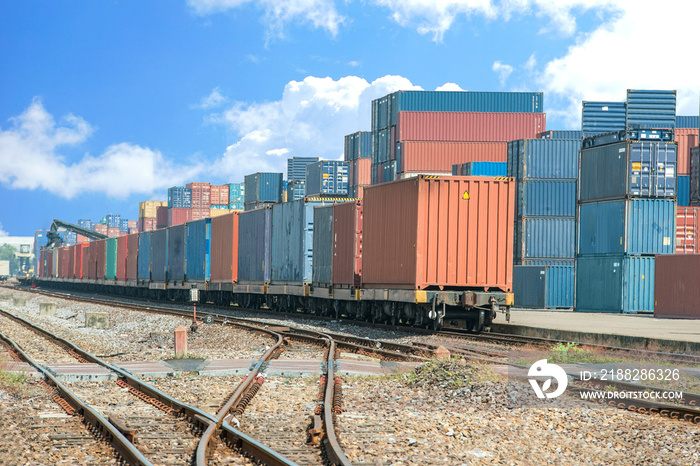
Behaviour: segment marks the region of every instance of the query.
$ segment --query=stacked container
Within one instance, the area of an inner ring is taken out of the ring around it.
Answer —
[[[678,197],[677,202],[679,207],[689,206],[691,201],[690,197],[691,171],[691,155],[693,148],[700,144],[698,116],[676,116],[676,128],[674,134],[674,139],[678,145]]]
[[[281,202],[282,201],[283,181],[283,177],[282,173],[257,173],[245,176],[245,198],[244,209],[247,211]]]
[[[106,223],[109,228],[120,228],[121,226],[121,215],[113,214],[109,214],[105,216]]]
[[[211,187],[210,183],[196,182],[186,184],[186,188],[190,189],[191,193],[191,197],[190,220],[200,220],[209,217],[211,202]]]
[[[372,101],[372,157],[371,180],[372,184],[409,177],[419,173],[449,175],[453,164],[471,161],[506,161],[506,141],[528,137],[534,138],[537,133],[545,130],[545,116],[542,112],[542,93],[483,92],[399,91]]]
[[[345,136],[345,142],[344,159],[349,165],[349,185],[348,196],[352,198],[362,198],[364,187],[371,185],[372,175],[371,176],[372,165],[371,160],[372,132],[361,131]]]
[[[159,207],[167,207],[169,202],[153,201],[145,201],[139,203],[139,217],[137,227],[139,232],[150,231],[155,230],[157,226],[157,215]],[[171,190],[176,188],[170,188],[169,193],[169,199]]]
[[[618,133],[600,135],[585,139],[580,153],[577,215],[576,310],[582,312],[621,312],[625,313],[652,312],[654,307],[654,255],[675,253],[676,223],[676,182],[677,144],[672,141],[654,141],[647,138],[649,132],[629,130]],[[636,113],[634,122],[655,121]]]
[[[228,184],[224,185],[211,185],[210,190],[210,198],[211,208],[228,208],[230,197],[230,188]],[[223,206],[221,207],[214,207],[216,206]]]
[[[99,223],[93,225],[93,230],[98,233],[105,235],[107,235],[108,231],[108,226],[105,224]]]
[[[229,186],[229,209],[241,211],[244,207],[245,197],[245,187],[244,183],[230,183]]]
[[[514,233],[514,272],[515,306],[527,308],[573,308],[573,288],[575,245],[576,188],[578,172],[578,153],[581,143],[581,139],[549,139],[526,139],[513,141],[508,144],[508,176],[515,178],[517,186]]]
[[[288,181],[287,186],[287,202],[304,198],[305,196],[305,180],[296,180],[294,181]]]
[[[348,197],[349,181],[348,166],[348,162],[340,161],[320,161],[306,165],[305,195],[315,197]]]
[[[456,164],[452,166],[452,176],[491,176],[495,177],[500,176],[508,176],[507,162],[468,162],[461,164]]]

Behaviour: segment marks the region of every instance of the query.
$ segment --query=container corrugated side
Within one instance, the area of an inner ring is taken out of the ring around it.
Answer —
[[[205,282],[210,280],[211,254],[211,221],[214,219],[204,219],[186,223],[185,240],[185,276],[187,281],[192,281]]]
[[[483,113],[461,112],[400,112],[398,116],[396,142],[415,141],[442,141],[463,142],[467,141],[498,142],[508,142],[516,139],[535,138],[537,134],[546,128],[546,115],[542,113]]]
[[[147,281],[151,279],[151,240],[152,232],[141,232],[138,237],[138,255],[137,276],[138,280]]]
[[[157,282],[165,282],[167,278],[166,273],[168,265],[168,236],[169,228],[165,228],[167,229],[155,230],[151,233],[151,280]]]
[[[686,175],[690,173],[690,151],[692,147],[698,146],[700,138],[699,137],[699,127],[693,128],[676,128],[674,132],[674,141],[676,141],[678,146],[677,156],[678,174],[681,175]]]
[[[528,178],[539,178],[576,179],[578,175],[578,153],[581,146],[581,140],[529,139],[521,139],[507,143],[506,158],[508,165],[508,176],[521,180]]]
[[[684,207],[678,206],[676,220],[676,243],[675,254],[700,254],[700,207]]]
[[[349,203],[339,203],[334,205],[333,220],[333,263],[332,278],[333,286],[340,287],[361,287],[362,266],[363,206],[361,202],[356,201]]]
[[[624,130],[626,127],[626,106],[625,102],[594,101],[582,101],[582,136],[586,137],[602,133]]]
[[[211,219],[211,231],[210,250],[214,252],[211,255],[210,278],[212,283],[234,283],[238,281],[238,258],[239,236],[239,214],[236,212]]]
[[[690,180],[689,178],[690,186],[690,199],[691,203],[696,202],[700,202],[700,147],[692,147],[690,153]]]
[[[694,129],[700,128],[700,119],[697,115],[693,116],[684,116],[676,115],[676,129],[683,128],[696,128]]]
[[[320,161],[306,165],[306,175],[305,192],[306,196],[324,196],[326,195],[347,197],[349,185],[349,169],[348,162],[340,161]]]
[[[556,266],[514,266],[513,277],[513,288],[516,307],[539,309],[553,309],[572,308],[574,304],[574,266],[572,262],[570,265]]]
[[[127,277],[127,271],[126,273],[127,263],[127,258],[128,236],[122,236],[117,239],[117,258],[116,275],[116,279],[120,281],[125,281]]]
[[[366,186],[371,184],[371,160],[367,158],[360,158],[352,161],[352,170],[353,178],[351,181],[351,186]]]
[[[687,175],[683,176],[678,175],[677,180],[677,204],[679,207],[684,206],[690,206],[690,176]]]
[[[333,204],[326,206],[322,206],[314,207],[313,245],[312,272],[312,279],[313,283],[321,286],[329,286],[332,282],[333,258]]]
[[[540,139],[583,139],[583,135],[582,131],[578,130],[549,130],[538,133],[537,137]]]
[[[499,180],[483,177],[448,177],[433,179],[421,176],[366,188],[363,203],[363,251],[362,280],[363,286],[382,286],[398,288],[421,289],[432,287],[455,287],[510,290],[512,286],[513,253],[512,249],[515,185],[511,180]]]
[[[599,256],[579,256],[576,260],[575,281],[576,279],[575,311],[582,312],[634,313],[649,313],[654,311],[654,292],[655,256],[601,255]]]
[[[492,177],[500,176],[504,177],[507,176],[507,162],[467,162],[463,164],[453,165],[453,175],[460,176],[494,176]],[[458,167],[456,173],[454,167]]]
[[[659,255],[655,259],[654,305],[654,316],[660,318],[700,319],[700,287],[696,281],[700,275],[700,255],[696,254],[688,255]]]
[[[282,198],[283,184],[283,173],[257,173],[244,176],[245,190],[245,203],[256,202],[281,202]]]
[[[520,216],[541,217],[576,217],[576,180],[560,179],[526,179],[517,183],[517,194],[516,215]]]
[[[88,245],[88,252],[87,257],[84,257],[84,262],[83,266],[84,272],[84,276],[89,279],[96,279],[96,250],[97,248],[96,241],[91,241]],[[45,276],[47,276],[45,270]]]
[[[631,127],[663,129],[664,128],[674,128],[676,123],[676,90],[647,90],[627,89],[626,114],[626,127]]]
[[[451,142],[429,141],[410,141],[397,144],[397,172],[414,172],[431,173],[436,172],[451,173],[452,165],[461,163],[478,161],[505,162],[507,158],[507,143],[503,142]]]
[[[107,239],[97,240],[96,243],[96,252],[95,250],[96,258],[96,279],[105,279],[106,269],[106,249]]]
[[[238,265],[238,271],[239,283],[262,283],[269,282],[270,276],[272,217],[272,208],[263,208],[239,213]]]
[[[630,141],[621,142],[588,148],[580,150],[580,169],[578,202],[587,202],[628,197],[663,198],[676,198],[676,177],[677,143]]]
[[[519,217],[515,222],[514,255],[516,263],[528,259],[570,259],[575,257],[575,218],[563,218],[559,217],[547,218]]]
[[[127,246],[126,269],[126,280],[138,280],[138,266],[139,244],[139,233],[127,235]]]
[[[592,203],[579,205],[577,254],[607,254],[611,253],[642,254],[671,254],[675,251],[676,221],[676,204],[674,200],[658,199],[631,199],[625,200]]]
[[[168,281],[184,281],[185,277],[185,259],[186,241],[185,230],[186,226],[185,224],[169,227],[168,238],[167,272],[166,277]]]

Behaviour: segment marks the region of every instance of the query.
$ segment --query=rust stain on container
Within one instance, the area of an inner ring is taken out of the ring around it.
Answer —
[[[238,265],[239,219],[237,211],[229,214],[211,218],[211,256],[210,279],[212,283],[233,283],[238,281]]]
[[[700,308],[698,304],[700,300],[700,288],[697,284],[697,278],[700,274],[700,254],[678,254],[676,255],[658,255],[655,260],[654,307],[654,317],[671,318],[700,319]]]
[[[363,286],[381,286],[398,288],[441,289],[456,287],[463,288],[511,290],[512,284],[515,184],[511,178],[497,179],[482,177],[443,177],[433,178],[421,176],[366,188],[364,198],[363,258],[362,280]]]
[[[362,265],[363,207],[361,201],[347,203],[340,203],[333,206],[333,244],[332,279],[333,285],[352,287],[359,287],[361,283]]]

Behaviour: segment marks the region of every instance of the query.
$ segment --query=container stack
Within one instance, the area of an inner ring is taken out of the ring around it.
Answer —
[[[362,199],[365,186],[371,185],[371,162],[372,132],[360,131],[345,136],[344,160],[349,163],[349,188],[348,197]]]
[[[245,187],[244,183],[230,183],[229,186],[229,209],[231,210],[242,211],[244,207],[245,197]]]
[[[120,229],[121,227],[121,215],[113,214],[109,214],[105,216],[106,223],[108,227],[109,228],[115,228]]]
[[[456,164],[452,166],[452,176],[480,176],[503,177],[507,176],[507,162],[467,162],[462,164]]]
[[[573,307],[574,301],[575,220],[576,212],[576,188],[578,173],[578,151],[581,145],[581,139],[555,139],[556,136],[576,136],[576,133],[562,132],[550,132],[547,139],[524,139],[508,142],[508,153],[507,174],[516,180],[516,194],[514,236],[514,258],[513,281],[515,306],[524,308],[551,309]]]
[[[506,142],[522,138],[534,138],[538,133],[546,130],[546,118],[543,112],[541,93],[485,92],[399,91],[372,101],[372,156],[371,179],[372,184],[423,174],[439,174],[450,175],[453,164],[475,161],[506,161],[507,153]]]
[[[98,233],[105,235],[109,234],[108,233],[108,228],[107,224],[99,223],[93,225],[93,230]]]
[[[677,145],[673,140],[672,128],[653,129],[628,129],[622,132],[602,134],[584,139],[580,153],[577,216],[576,299],[575,310],[581,312],[603,312],[626,313],[654,312],[654,254],[670,254],[675,253]],[[663,120],[664,110],[647,108],[648,116],[635,111],[630,128],[671,123]],[[628,118],[635,106],[628,90]],[[670,94],[666,91],[659,91],[659,97],[662,101]],[[649,98],[649,90],[642,94]]]
[[[210,190],[210,201],[211,203],[209,212],[207,216],[212,218],[230,213],[229,207],[230,197],[230,187],[227,183],[226,185],[211,185]]]
[[[158,201],[145,201],[139,203],[139,216],[137,228],[139,232],[151,231],[156,229],[157,225],[157,211],[158,207],[167,207],[169,203]]]
[[[678,185],[678,207],[690,206],[690,182],[691,168],[690,164],[692,148],[699,145],[699,133],[700,119],[696,116],[676,116],[676,128],[674,134],[674,139],[678,145],[678,175],[677,179]]]
[[[282,202],[283,181],[283,177],[282,173],[254,173],[256,174],[246,175],[244,179],[245,187],[245,195],[244,210],[247,211]]]
[[[287,181],[287,202],[301,199],[305,197],[305,180],[296,180],[292,181]]]
[[[168,227],[168,220],[169,216],[168,214],[170,209],[165,206],[160,206],[156,208],[156,229],[160,229]],[[187,210],[184,208],[179,208],[182,210]]]
[[[348,162],[340,161],[320,161],[306,165],[305,194],[308,197],[340,197],[347,198],[349,186],[349,166]]]
[[[198,182],[195,182],[186,184],[186,188],[191,189],[191,199],[190,218],[187,220],[200,220],[209,217],[211,204],[211,187],[210,183]]]

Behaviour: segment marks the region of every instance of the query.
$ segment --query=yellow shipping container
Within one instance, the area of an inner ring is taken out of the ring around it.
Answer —
[[[139,218],[156,218],[157,208],[163,206],[167,206],[167,201],[145,201],[139,203]]]
[[[230,209],[210,209],[210,215],[208,215],[212,218],[231,213],[233,211]]]

